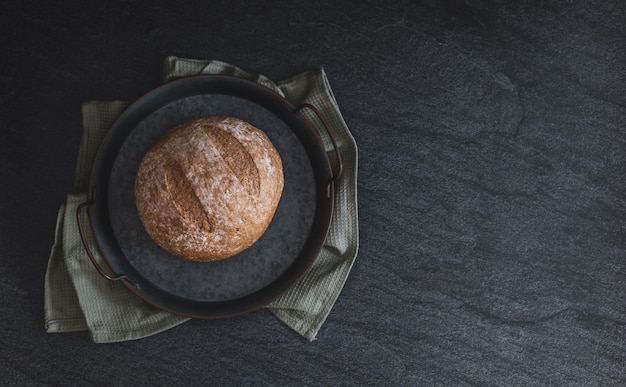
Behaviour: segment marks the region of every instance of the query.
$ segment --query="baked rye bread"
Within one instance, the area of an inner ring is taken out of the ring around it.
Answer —
[[[270,224],[280,200],[284,184],[283,170],[281,158],[265,133],[244,121],[230,116],[206,116],[183,123],[167,132],[144,156],[140,163],[135,183],[135,200],[140,219],[151,238],[160,246],[174,256],[193,261],[215,261],[233,256],[249,247],[260,238]]]

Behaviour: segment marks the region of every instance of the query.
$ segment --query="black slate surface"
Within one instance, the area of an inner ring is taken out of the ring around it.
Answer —
[[[0,247],[0,379],[3,385],[565,385],[626,385],[626,151],[626,44],[626,7],[622,1],[570,1],[523,1],[273,2],[66,2],[4,1],[0,6],[0,142],[1,146]],[[359,203],[361,242],[358,258],[341,296],[315,341],[309,344],[266,311],[230,320],[193,321],[144,340],[95,346],[85,333],[46,334],[43,325],[43,280],[54,231],[56,211],[70,189],[81,135],[80,104],[87,100],[132,100],[162,82],[162,60],[168,55],[222,60],[278,80],[323,65],[344,116],[360,148]]]

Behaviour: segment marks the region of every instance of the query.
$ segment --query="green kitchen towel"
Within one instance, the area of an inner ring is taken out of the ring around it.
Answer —
[[[45,322],[47,332],[88,331],[93,341],[98,343],[115,342],[143,338],[163,331],[185,322],[188,318],[165,312],[143,301],[120,283],[106,280],[96,270],[88,258],[81,241],[76,220],[77,206],[87,200],[87,187],[92,164],[100,142],[112,124],[129,104],[121,101],[107,102],[93,101],[84,103],[82,110],[84,134],[79,153],[73,190],[59,209],[55,237],[45,278]],[[198,74],[224,74],[252,80],[279,93],[294,104],[309,103],[318,108],[331,128],[342,156],[344,171],[336,187],[335,207],[330,230],[322,251],[311,269],[302,280],[280,298],[267,306],[280,320],[309,340],[313,340],[330,312],[343,287],[357,254],[358,242],[357,198],[356,193],[357,153],[356,144],[342,117],[323,69],[309,71],[284,81],[274,82],[265,76],[248,73],[239,68],[220,61],[167,57],[165,63],[165,81]],[[310,117],[326,146],[331,162],[335,163],[333,147],[324,129],[314,116]],[[93,237],[87,233],[87,238],[97,260],[106,267],[94,246]],[[82,212],[81,219],[88,226],[89,218]]]

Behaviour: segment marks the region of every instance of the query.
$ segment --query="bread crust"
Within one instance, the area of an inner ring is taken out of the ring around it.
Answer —
[[[228,258],[248,248],[261,237],[269,225],[278,206],[284,185],[282,162],[280,156],[265,133],[244,121],[230,116],[206,116],[183,123],[166,133],[144,156],[139,166],[135,184],[135,201],[139,216],[147,232],[156,243],[174,256],[193,261],[213,261]]]

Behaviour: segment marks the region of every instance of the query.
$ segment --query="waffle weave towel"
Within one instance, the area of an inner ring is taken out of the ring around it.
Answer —
[[[146,303],[121,284],[104,279],[95,269],[86,254],[79,233],[76,220],[76,207],[87,199],[86,191],[93,161],[101,141],[115,120],[128,106],[128,102],[116,101],[110,102],[93,101],[82,104],[84,137],[79,152],[73,190],[59,209],[55,237],[45,278],[45,323],[47,332],[87,331],[94,342],[101,343],[139,339],[161,332],[185,322],[188,318],[170,314]],[[224,74],[252,80],[279,93],[295,105],[307,102],[317,107],[325,118],[333,132],[342,157],[344,169],[336,187],[335,208],[329,233],[320,255],[311,269],[302,280],[280,298],[267,306],[280,320],[309,340],[313,340],[326,319],[341,291],[357,255],[358,247],[357,188],[357,149],[355,141],[342,117],[323,69],[309,71],[280,82],[275,82],[262,75],[252,74],[232,65],[218,61],[168,57],[165,61],[165,81],[200,74]],[[310,117],[326,146],[332,163],[333,147],[324,130],[314,117]],[[93,245],[96,258],[106,267]],[[85,214],[81,214],[86,225],[89,221]],[[88,235],[89,244],[94,240]]]

